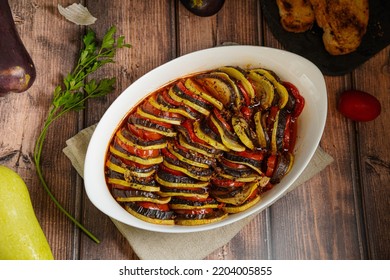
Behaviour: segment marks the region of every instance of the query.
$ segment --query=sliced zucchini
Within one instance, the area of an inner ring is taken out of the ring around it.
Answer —
[[[235,91],[230,84],[223,79],[220,75],[216,75],[208,73],[206,74],[202,74],[198,75],[193,79],[197,82],[208,90],[208,91],[213,97],[221,102],[225,108],[229,108],[236,103],[236,95]]]
[[[218,141],[215,134],[211,129],[207,129],[204,124],[202,126],[201,121],[195,121],[194,124],[194,132],[196,136],[210,145],[215,148],[224,151],[229,151],[229,150],[222,142],[222,140]],[[215,135],[215,137],[211,136]]]
[[[162,211],[155,209],[150,209],[144,208],[141,206],[139,206],[134,203],[126,203],[125,208],[128,212],[139,219],[140,219],[147,222],[155,224],[168,225],[174,225],[174,212],[172,211]]]
[[[275,74],[268,70],[260,68],[256,68],[258,69],[251,70],[258,74],[262,75],[272,83],[278,95],[278,106],[280,109],[284,108],[288,101],[289,96],[288,93],[287,89],[279,82],[277,76],[276,78]]]
[[[223,108],[223,104],[220,101],[216,99],[199,85],[192,79],[191,78],[187,78],[184,83],[185,87],[193,93],[201,97],[212,104],[212,105],[220,110],[224,109]]]
[[[245,146],[251,150],[255,149],[254,143],[253,142],[249,136],[250,132],[250,128],[248,122],[243,117],[236,115],[232,117],[232,122],[233,128],[235,132],[240,140]]]
[[[211,114],[210,119],[218,131],[223,144],[228,148],[234,151],[244,151],[246,148],[238,143],[234,138],[235,138],[228,130],[224,129],[223,125],[217,120],[217,118],[212,115]]]
[[[258,194],[255,198],[250,200],[251,201],[246,201],[242,204],[237,206],[235,205],[231,205],[229,204],[222,207],[223,210],[228,213],[231,214],[242,212],[252,207],[258,203],[261,199],[261,196],[259,195]]]
[[[170,97],[174,100],[178,102],[181,102],[186,105],[192,108],[202,114],[206,116],[210,115],[210,108],[208,108],[207,104],[200,102],[200,101],[190,97],[190,96],[185,95],[185,93],[180,90],[176,84],[175,85],[171,87],[168,93]]]
[[[226,66],[218,69],[219,70],[228,74],[228,75],[234,79],[238,80],[242,85],[249,96],[251,101],[251,105],[255,99],[255,94],[254,89],[250,82],[249,81],[245,76],[244,71],[240,69],[237,67]]]
[[[261,106],[263,109],[267,109],[271,106],[274,99],[274,90],[275,92],[274,85],[267,78],[253,70],[249,72],[248,77],[250,78],[255,90],[255,95],[256,93],[257,98],[260,102]]]

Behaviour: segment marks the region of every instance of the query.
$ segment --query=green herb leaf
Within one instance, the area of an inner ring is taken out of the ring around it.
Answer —
[[[48,129],[53,122],[68,112],[73,111],[78,111],[84,109],[84,104],[87,99],[101,97],[106,95],[114,90],[116,78],[104,78],[98,81],[94,79],[87,81],[88,76],[96,71],[106,64],[114,62],[114,58],[118,49],[131,47],[131,45],[125,43],[123,35],[115,39],[116,28],[113,26],[106,32],[100,45],[97,41],[95,32],[89,28],[83,38],[84,45],[80,52],[78,61],[72,72],[66,75],[63,81],[63,85],[56,86],[53,92],[53,98],[51,108],[41,131],[36,142],[34,153],[34,161],[36,168],[37,174],[46,192],[58,208],[73,222],[95,242],[99,243],[100,241],[80,223],[65,209],[61,205],[52,193],[43,175],[41,163],[41,156]]]

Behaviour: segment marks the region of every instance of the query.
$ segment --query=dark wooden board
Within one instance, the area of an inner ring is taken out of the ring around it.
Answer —
[[[315,24],[312,29],[303,33],[294,33],[285,31],[280,23],[280,18],[278,8],[275,0],[261,0],[262,12],[271,30],[275,37],[283,46],[287,50],[303,56],[313,62],[321,70],[324,75],[343,75],[350,72],[369,59],[385,47],[390,43],[390,1],[386,0],[380,0],[370,1],[369,5],[370,9],[369,21],[366,33],[359,48],[355,51],[349,54],[337,56],[330,55],[325,49],[322,40],[322,29]]]

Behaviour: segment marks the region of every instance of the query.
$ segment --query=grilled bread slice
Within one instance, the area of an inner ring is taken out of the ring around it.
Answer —
[[[333,55],[341,55],[350,53],[356,50],[359,46],[367,28],[369,16],[369,7],[368,0],[310,0],[313,8],[318,26],[322,28],[324,32],[322,37],[326,50]]]
[[[286,31],[298,33],[307,31],[311,28],[315,20],[315,16],[311,4],[309,0],[276,0],[277,5],[279,10],[279,14],[281,18],[281,23],[283,27]]]

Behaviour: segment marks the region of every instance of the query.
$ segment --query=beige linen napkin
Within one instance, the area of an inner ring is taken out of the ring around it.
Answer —
[[[112,220],[115,225],[128,241],[134,251],[140,259],[150,260],[153,259],[166,259],[170,260],[179,259],[202,259],[214,251],[227,243],[246,225],[252,220],[253,215],[245,219],[217,229],[202,232],[178,234],[166,233],[158,233],[146,231],[129,226],[113,219]],[[63,150],[66,156],[71,160],[72,164],[79,174],[83,176],[84,161],[89,141],[96,126],[94,125],[83,130],[73,137],[66,141],[67,146]],[[307,168],[292,186],[289,191],[308,180],[323,169],[333,161],[333,158],[326,154],[319,146]]]

